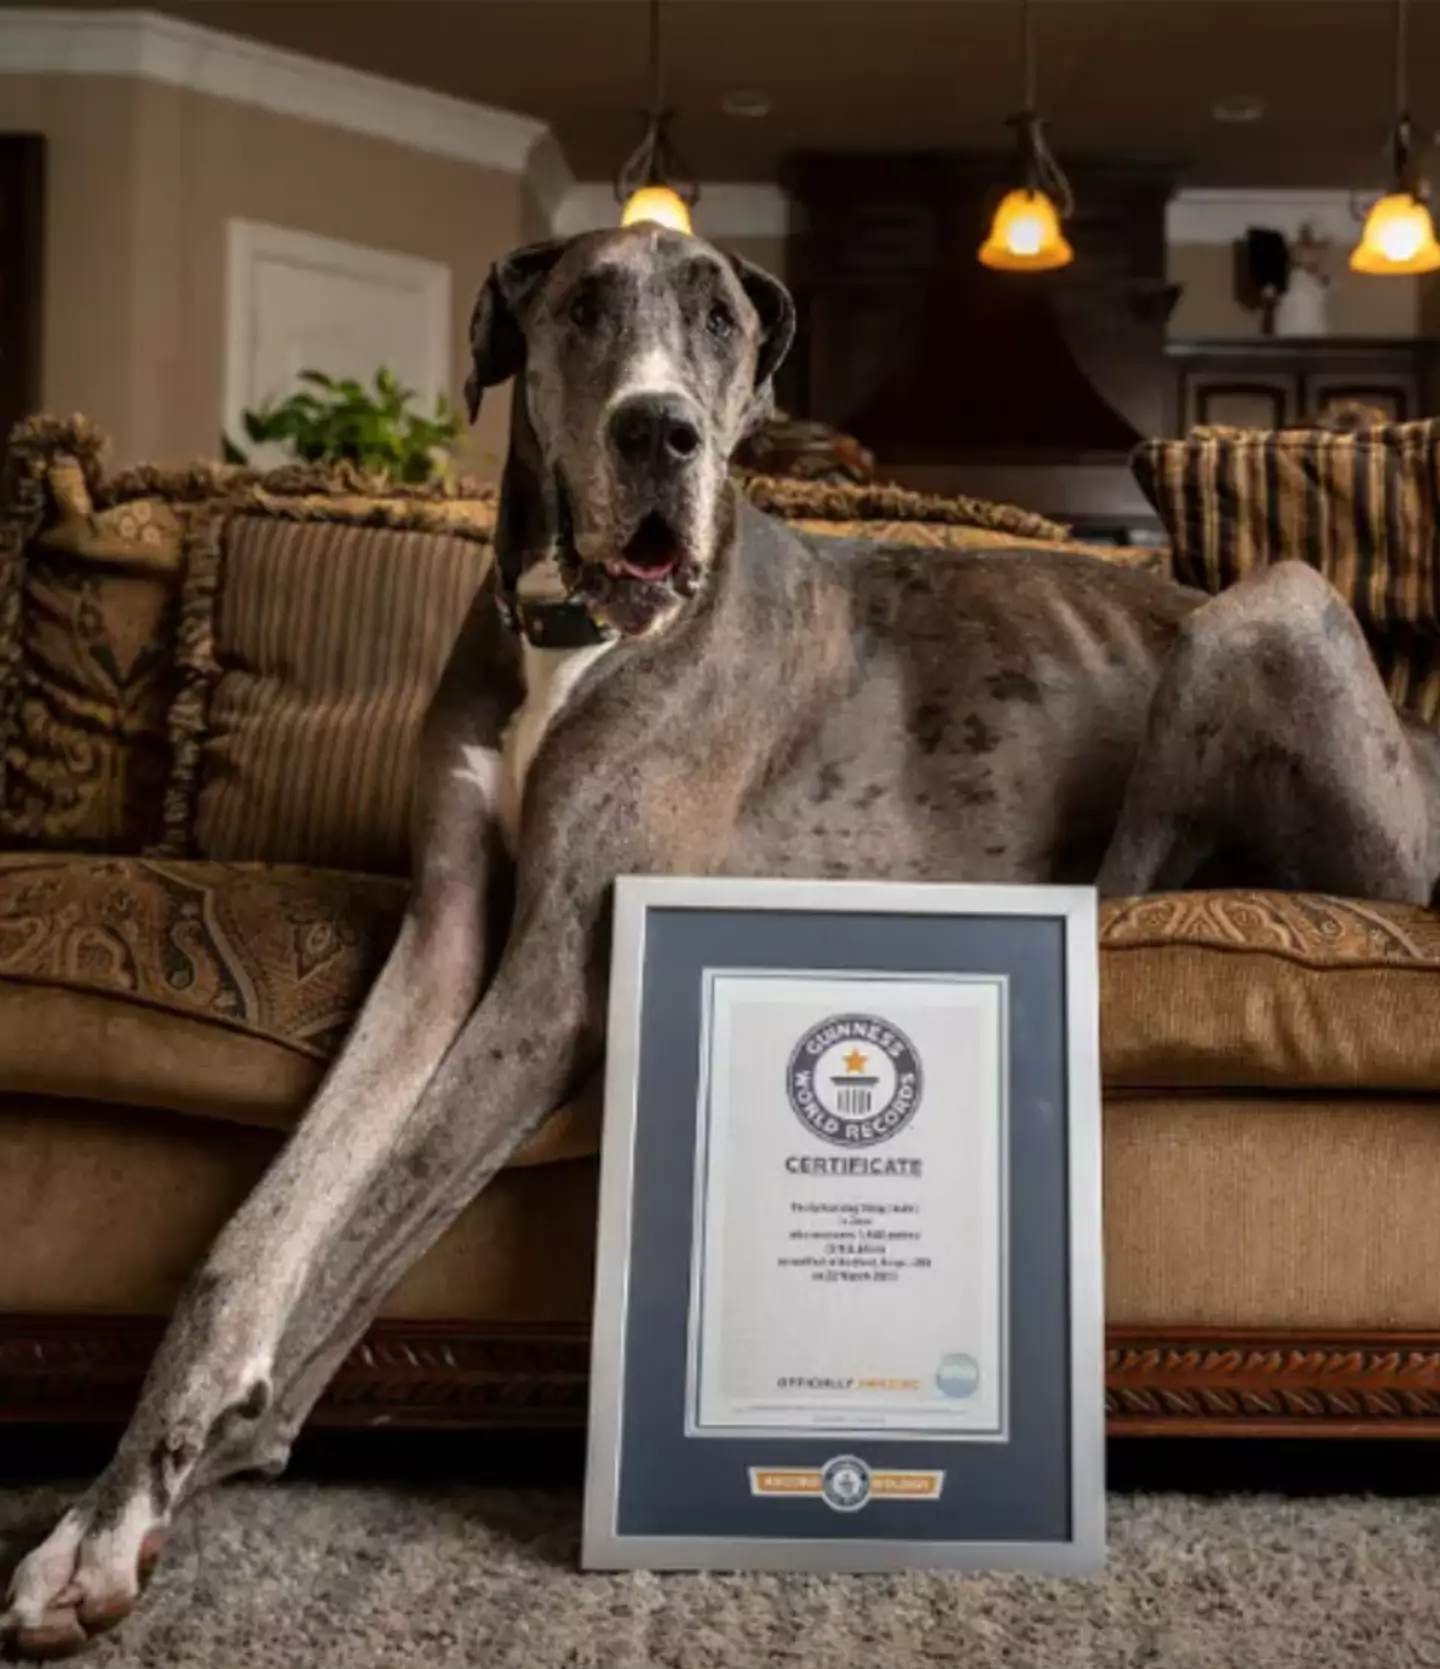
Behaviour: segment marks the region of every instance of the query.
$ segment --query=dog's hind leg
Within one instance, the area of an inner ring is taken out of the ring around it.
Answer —
[[[502,687],[471,688],[475,668],[496,666],[484,643],[485,620],[472,611],[427,724],[417,804],[416,887],[394,947],[320,1093],[269,1173],[226,1227],[182,1299],[148,1376],[138,1408],[109,1468],[15,1573],[0,1630],[24,1656],[62,1655],[128,1615],[174,1512],[200,1484],[227,1472],[283,1463],[283,1446],[275,1441],[274,1409],[314,1341],[296,1330],[296,1317],[327,1275],[322,1264],[377,1204],[383,1180],[409,1154],[416,1106],[479,997],[487,963],[487,909],[492,879],[503,867],[498,834],[498,741],[508,699]]]
[[[1359,625],[1338,594],[1317,572],[1300,563],[1283,563],[1222,593],[1187,616],[1151,703],[1147,728],[1097,883],[1102,894],[1123,895],[1184,887],[1207,859],[1218,854],[1253,883],[1394,901],[1428,902],[1440,867],[1440,771],[1435,741],[1398,715],[1386,692]]]

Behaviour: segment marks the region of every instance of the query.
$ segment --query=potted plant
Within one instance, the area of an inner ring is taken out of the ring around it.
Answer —
[[[403,483],[453,479],[452,445],[464,431],[464,422],[441,395],[430,417],[411,407],[416,392],[402,386],[392,372],[382,366],[376,374],[372,390],[352,378],[335,378],[314,369],[299,373],[301,388],[283,400],[241,414],[245,436],[252,445],[285,445],[297,459],[312,463],[349,462],[368,474],[382,474]],[[228,435],[223,441],[225,461],[246,465],[251,459]]]

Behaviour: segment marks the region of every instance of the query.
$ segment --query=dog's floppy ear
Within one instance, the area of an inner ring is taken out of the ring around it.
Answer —
[[[726,257],[760,318],[761,334],[755,373],[755,390],[749,426],[754,427],[768,418],[774,407],[773,377],[789,349],[795,333],[796,317],[793,299],[783,283],[765,270],[734,253],[726,252]]]
[[[770,381],[784,358],[793,340],[796,318],[793,300],[786,286],[771,274],[740,256],[727,252],[726,257],[759,317],[762,332],[755,374],[757,389]]]
[[[524,365],[525,343],[521,320],[525,305],[568,245],[568,238],[529,245],[516,251],[492,267],[476,299],[470,322],[472,367],[464,385],[470,423],[476,421],[484,389],[503,382],[518,374]]]

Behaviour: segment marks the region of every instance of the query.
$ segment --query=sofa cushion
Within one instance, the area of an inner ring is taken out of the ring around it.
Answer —
[[[399,879],[291,867],[31,854],[0,857],[0,1090],[109,1100],[288,1130],[312,1095],[386,954],[400,921],[407,888]],[[1305,895],[1236,892],[1161,895],[1106,903],[1101,915],[1102,1069],[1107,1093],[1137,1093],[1174,1088],[1433,1092],[1440,1087],[1440,917],[1426,910]],[[553,1118],[523,1157],[530,1163],[597,1150],[596,1110],[570,1108]]]
[[[0,1094],[0,1221],[6,1232],[6,1255],[0,1259],[0,1313],[167,1315],[217,1233],[273,1160],[281,1142],[277,1133],[95,1103],[76,1103],[58,1118],[53,1102]],[[583,1323],[589,1314],[595,1234],[596,1171],[593,1161],[508,1169],[497,1176],[387,1298],[382,1314],[408,1318]]]
[[[1318,895],[1253,892],[1213,892],[1157,895],[1105,903],[1101,913],[1102,1069],[1107,1093],[1175,1088],[1436,1092],[1440,1087],[1440,915],[1419,907],[1366,903]]]
[[[175,763],[166,797],[164,853],[398,873],[408,870],[411,803],[419,728],[459,627],[489,564],[490,527],[443,504],[278,498],[258,490],[239,496],[195,530],[183,592],[179,658],[181,687],[170,717]]]
[[[1106,1099],[1103,1115],[1105,1316],[1109,1326],[1257,1328],[1267,1330],[1440,1330],[1440,1097],[1304,1093],[1283,1099],[1272,1093],[1171,1093]]]
[[[292,867],[28,854],[0,856],[0,1091],[113,1102],[287,1130],[307,1105],[391,946],[408,889],[400,879]],[[514,1162],[537,1163],[596,1150],[594,1110],[559,1110]]]
[[[930,528],[953,527],[991,533],[1003,533],[1033,541],[1065,541],[1070,531],[1064,525],[1018,507],[961,496],[951,497],[922,493],[887,483],[839,483],[740,473],[737,477],[742,491],[759,510],[793,524],[819,521],[838,526],[888,524]]]
[[[823,482],[869,482],[877,478],[876,458],[859,440],[817,420],[798,418],[777,409],[770,418],[742,441],[734,456],[737,466],[764,476]]]
[[[0,513],[0,733],[3,737],[0,837],[9,846],[135,851],[159,835],[161,798],[168,767],[167,713],[174,693],[172,648],[182,552],[182,515],[162,497],[145,495],[102,506],[95,503],[102,438],[83,418],[62,422],[38,419],[19,426],[12,440]]]
[[[924,494],[889,484],[864,484],[749,476],[741,478],[742,489],[756,506],[805,534],[849,538],[935,549],[970,549],[1043,548],[1051,551],[1096,557],[1107,561],[1169,574],[1168,547],[1099,545],[1073,541],[1066,526],[1014,506],[969,498]]]
[[[1301,559],[1325,574],[1353,609],[1369,638],[1392,699],[1435,724],[1440,718],[1440,418],[1343,432],[1303,429],[1272,431],[1198,427],[1183,439],[1150,441],[1135,452],[1135,473],[1172,537],[1176,578],[1214,593],[1280,559]]]
[[[1107,1101],[1104,1112],[1106,1317],[1113,1326],[1440,1330],[1440,1099],[1419,1097],[1244,1097],[1171,1094]],[[53,1103],[0,1094],[0,1221],[6,1228],[6,1255],[0,1259],[0,1313],[166,1315],[211,1241],[278,1150],[277,1133],[79,1102],[58,1119]],[[586,1323],[590,1314],[597,1170],[586,1161],[505,1171],[490,1184],[387,1299],[383,1313],[396,1318]]]

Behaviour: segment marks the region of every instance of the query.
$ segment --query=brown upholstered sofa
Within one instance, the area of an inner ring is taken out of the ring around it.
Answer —
[[[404,898],[407,742],[489,548],[490,499],[453,492],[383,489],[345,473],[135,470],[107,477],[89,424],[34,421],[15,437],[0,521],[0,1420],[111,1418],[124,1411],[178,1287],[303,1109],[394,932]],[[1191,893],[1107,906],[1102,947],[1109,1393],[1116,1431],[1440,1430],[1440,916],[1327,898]],[[583,1420],[597,1144],[594,1121],[563,1110],[401,1285],[325,1400],[319,1418],[353,1423],[568,1424]],[[1057,540],[1062,531],[1013,511],[926,502],[890,490],[756,482],[749,488],[765,506],[810,525],[861,519],[923,544]]]

